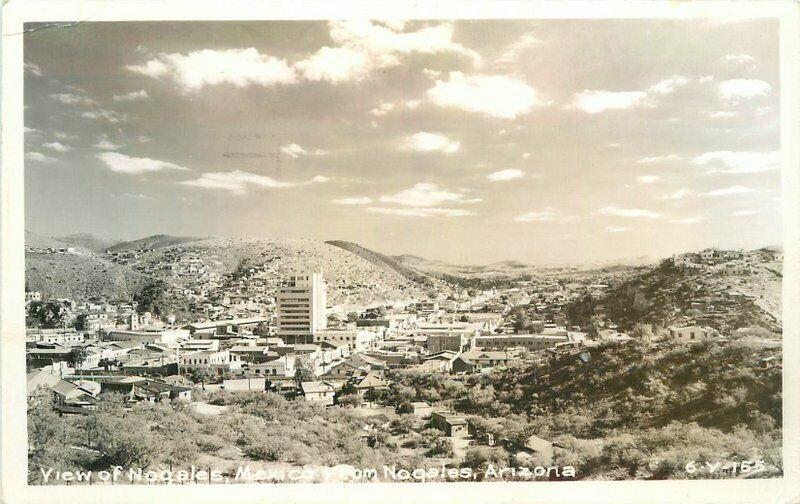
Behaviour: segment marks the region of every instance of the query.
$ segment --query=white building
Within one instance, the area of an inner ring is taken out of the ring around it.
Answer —
[[[313,342],[316,332],[327,328],[326,303],[326,287],[322,273],[293,274],[280,286],[276,297],[277,311],[277,336],[283,339],[288,344]]]
[[[674,326],[669,328],[669,333],[671,338],[681,343],[691,343],[709,340],[713,335],[713,329],[706,327],[694,326],[676,327]]]
[[[366,351],[374,347],[378,339],[378,335],[374,332],[362,330],[320,330],[314,334],[313,339],[314,343],[329,342],[337,346],[344,344],[347,345],[351,353],[358,353]]]

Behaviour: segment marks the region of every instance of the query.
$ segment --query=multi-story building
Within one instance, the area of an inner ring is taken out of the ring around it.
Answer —
[[[374,347],[378,339],[377,333],[363,330],[318,330],[313,337],[314,343],[329,342],[336,345],[346,344],[351,353],[358,353],[366,351]]]
[[[322,273],[293,274],[280,286],[276,297],[277,311],[277,336],[283,339],[287,344],[302,343],[310,343],[314,341],[314,336],[318,331],[326,329],[327,325],[326,306],[326,287]]]

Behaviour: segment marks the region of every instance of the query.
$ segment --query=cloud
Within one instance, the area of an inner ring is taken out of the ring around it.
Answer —
[[[524,159],[526,159],[530,158],[531,154],[527,152],[525,153],[524,153],[520,156]]]
[[[701,165],[708,165],[714,167],[709,173],[732,173],[736,174],[747,173],[756,173],[780,169],[780,151],[763,152],[743,151],[715,151],[705,153],[696,157],[692,160],[694,164]]]
[[[721,82],[718,87],[718,93],[721,100],[728,102],[737,102],[743,99],[748,99],[762,96],[766,96],[771,92],[772,88],[767,82],[755,79],[732,79]]]
[[[529,32],[522,35],[519,39],[505,47],[499,57],[495,60],[495,64],[502,66],[511,65],[518,63],[521,57],[532,48],[536,47],[542,44],[542,40],[537,37],[534,32]]]
[[[659,156],[645,157],[638,160],[637,159],[637,163],[647,164],[654,163],[672,162],[679,161],[683,158],[675,154],[670,154],[668,155]]]
[[[251,85],[268,86],[293,83],[298,80],[295,71],[285,60],[264,54],[252,47],[224,50],[202,49],[185,54],[175,53],[161,53],[151,60],[142,65],[128,65],[126,69],[156,79],[169,78],[185,92],[199,91],[202,87],[229,84],[242,89]]]
[[[634,108],[640,106],[652,106],[656,104],[656,98],[671,94],[690,83],[692,79],[679,75],[673,75],[654,84],[645,90],[639,91],[626,91],[586,90],[574,94],[572,108],[591,114],[601,113],[610,110],[622,110]]]
[[[104,120],[110,123],[114,123],[125,122],[128,118],[123,114],[119,114],[113,111],[101,108],[98,108],[93,110],[84,112],[81,115],[82,117],[93,120]]]
[[[27,152],[24,157],[29,160],[39,162],[46,163],[50,163],[58,161],[58,159],[48,156],[39,152]]]
[[[633,108],[642,104],[647,96],[646,92],[639,91],[623,92],[616,92],[597,90],[585,90],[574,95],[572,107],[590,114],[595,114],[603,112],[607,110],[616,110]]]
[[[631,230],[632,229],[628,227],[614,226],[607,226],[603,229],[607,232],[612,233],[617,233],[626,232]]]
[[[670,223],[677,224],[690,225],[699,223],[704,221],[705,219],[701,217],[686,217],[688,218],[672,219],[671,218]]]
[[[754,57],[748,54],[729,54],[724,57],[725,61],[743,65],[754,66],[755,61]]]
[[[661,197],[658,199],[667,200],[677,200],[685,198],[685,197],[694,193],[694,191],[685,188],[681,188],[670,194]]]
[[[147,158],[137,158],[114,152],[104,152],[96,154],[96,158],[103,162],[110,170],[118,173],[131,174],[133,175],[147,173],[156,172],[164,170],[173,170],[186,171],[190,169],[173,163]]]
[[[294,65],[306,79],[313,81],[325,81],[335,84],[351,81],[361,81],[375,69],[399,64],[398,60],[392,56],[385,56],[374,59],[366,52],[346,47],[323,47],[318,52],[306,59],[298,62]]]
[[[132,101],[145,99],[149,99],[148,93],[144,90],[138,90],[140,91],[135,91],[120,95],[114,95],[113,98],[114,101]]]
[[[434,152],[453,153],[458,151],[461,145],[458,141],[454,141],[439,133],[427,132],[420,132],[406,137],[400,142],[402,148],[419,152]]]
[[[425,93],[429,101],[441,107],[455,108],[469,112],[479,113],[492,117],[506,119],[512,119],[529,112],[536,106],[545,105],[538,99],[536,90],[521,80],[514,77],[498,75],[465,75],[461,72],[450,72],[447,81],[437,79],[434,86]]]
[[[227,191],[241,196],[247,192],[247,188],[251,186],[274,189],[296,187],[296,183],[278,181],[270,177],[237,170],[229,172],[222,172],[204,173],[198,179],[181,182],[184,185],[209,189],[218,189]]]
[[[38,129],[25,126],[23,128],[24,133],[27,134],[40,134],[41,132],[42,131]]]
[[[393,195],[387,195],[379,197],[381,202],[399,204],[404,206],[417,207],[430,207],[437,206],[445,202],[466,203],[471,203],[481,201],[478,199],[464,200],[465,196],[463,192],[452,192],[441,189],[435,184],[431,183],[417,183],[412,188],[401,191]]]
[[[738,116],[738,113],[730,111],[715,111],[713,112],[706,112],[705,114],[708,118],[713,119],[730,119]]]
[[[139,135],[138,140],[141,143],[145,143],[150,142],[151,138],[149,136],[145,135]]]
[[[374,207],[368,207],[367,212],[410,217],[458,217],[474,215],[474,213],[463,209],[441,208],[396,208]]]
[[[299,145],[295,143],[291,143],[280,147],[280,151],[284,154],[289,156],[293,158],[298,158],[302,156],[312,155],[317,156],[325,155],[327,153],[325,150],[319,149],[312,151],[308,151]]]
[[[134,199],[150,200],[154,200],[156,198],[139,193],[123,193],[122,196]]]
[[[311,179],[312,184],[313,183],[324,183],[328,182],[332,180],[330,177],[319,175],[315,176]]]
[[[73,150],[71,146],[63,144],[59,142],[47,142],[42,144],[42,148],[43,147],[53,151],[60,152],[69,152]]]
[[[101,150],[116,150],[122,147],[122,145],[116,144],[112,142],[108,139],[106,135],[102,135],[98,140],[94,147]]]
[[[674,92],[679,88],[685,86],[692,81],[688,77],[677,75],[663,80],[651,86],[647,91],[662,95],[670,94]]]
[[[701,193],[701,196],[712,197],[717,197],[737,195],[747,194],[752,193],[757,191],[751,188],[742,186],[735,185],[726,188],[718,189],[710,191],[705,193]]]
[[[557,214],[553,207],[547,207],[540,211],[536,211],[530,212],[514,217],[514,222],[542,222],[553,221],[557,219]]]
[[[503,169],[489,174],[486,178],[492,182],[505,181],[516,179],[524,177],[525,173],[521,170],[517,169]]]
[[[377,106],[369,111],[370,114],[376,117],[382,117],[395,110],[399,110],[401,107],[409,110],[415,110],[421,104],[421,100],[408,100],[406,101],[394,103],[381,101]]]
[[[763,212],[760,210],[739,210],[741,211],[736,211],[731,213],[731,216],[737,217],[741,217],[757,215]]]
[[[623,208],[612,206],[607,206],[600,209],[600,214],[626,218],[635,218],[658,219],[663,217],[662,213],[652,211],[643,209]]]
[[[60,140],[77,140],[78,136],[59,131],[55,131],[52,133],[53,137],[54,137]]]
[[[335,199],[331,202],[338,205],[367,205],[373,202],[372,198],[368,197],[345,197],[347,198]]]
[[[636,178],[637,181],[644,184],[651,184],[660,181],[661,179],[659,176],[655,175],[641,175]]]
[[[71,105],[80,105],[95,106],[99,104],[96,101],[88,97],[79,94],[67,93],[58,93],[49,95],[50,98],[60,102],[64,104]]]
[[[40,68],[37,64],[30,62],[24,62],[23,67],[24,65],[24,71],[36,76],[41,76],[42,72]]]

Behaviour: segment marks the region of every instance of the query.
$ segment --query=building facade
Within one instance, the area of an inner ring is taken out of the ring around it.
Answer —
[[[314,341],[314,335],[327,327],[326,304],[326,287],[322,273],[293,274],[280,286],[276,297],[277,313],[277,336],[283,339],[287,344],[302,343],[310,343]]]

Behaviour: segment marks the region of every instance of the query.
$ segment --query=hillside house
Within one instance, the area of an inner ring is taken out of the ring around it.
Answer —
[[[467,422],[464,417],[451,412],[433,412],[431,415],[431,427],[439,430],[445,433],[446,436],[451,437],[466,437],[469,435]]]

